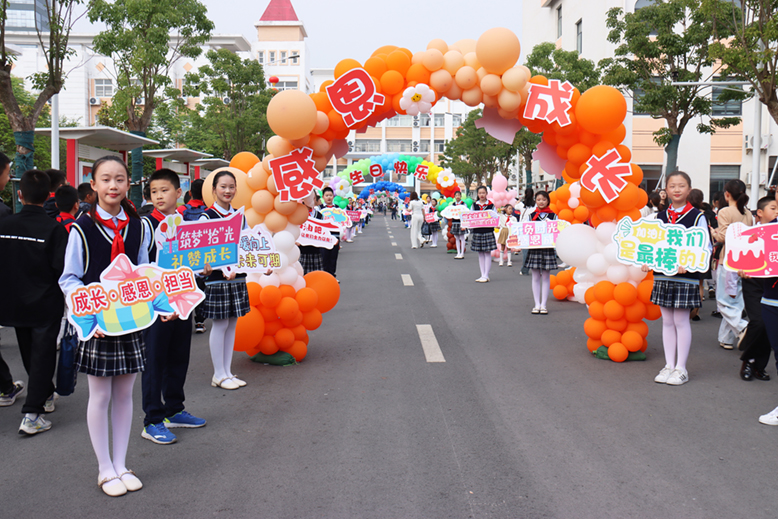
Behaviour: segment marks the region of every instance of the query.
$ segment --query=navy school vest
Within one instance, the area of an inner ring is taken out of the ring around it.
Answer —
[[[112,239],[101,226],[95,223],[89,214],[84,214],[72,226],[81,236],[84,247],[84,275],[81,279],[85,285],[100,281],[100,274],[111,264],[111,253]],[[125,253],[136,266],[138,261],[138,254],[144,238],[144,227],[141,221],[128,215],[129,223],[122,231],[122,237],[124,241]]]

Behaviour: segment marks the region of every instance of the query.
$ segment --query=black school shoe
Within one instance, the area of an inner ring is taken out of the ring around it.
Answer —
[[[758,380],[764,381],[768,381],[770,380],[770,376],[763,370],[752,368],[753,377]]]
[[[745,381],[752,381],[754,378],[754,374],[753,363],[747,361],[743,361],[740,372],[740,377]]]

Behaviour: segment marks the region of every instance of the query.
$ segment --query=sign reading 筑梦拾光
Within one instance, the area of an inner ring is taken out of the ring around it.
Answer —
[[[228,217],[210,220],[184,221],[180,215],[168,216],[160,222],[155,233],[155,239],[157,250],[157,263],[161,268],[172,269],[187,267],[196,272],[202,271],[207,263],[213,269],[238,264],[238,244],[240,240],[243,223],[243,210],[240,209]]]

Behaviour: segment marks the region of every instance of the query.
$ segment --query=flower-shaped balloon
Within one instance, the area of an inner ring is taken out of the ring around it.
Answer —
[[[351,186],[349,181],[345,179],[341,178],[336,181],[332,187],[336,196],[340,196],[344,198],[349,196],[351,192]]]
[[[409,115],[417,115],[420,113],[428,113],[432,110],[432,105],[435,101],[435,94],[428,85],[421,83],[413,87],[409,87],[405,89],[399,103],[401,108]]]
[[[450,169],[446,169],[439,173],[437,177],[437,181],[442,187],[447,188],[454,186],[456,182],[455,176]]]

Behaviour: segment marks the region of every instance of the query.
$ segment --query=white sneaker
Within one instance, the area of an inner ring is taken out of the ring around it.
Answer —
[[[512,264],[510,260],[507,263],[507,267],[512,267]]]
[[[687,383],[689,380],[688,371],[675,368],[672,372],[668,378],[666,384],[671,385],[678,386]]]
[[[669,367],[665,365],[659,373],[654,380],[656,383],[666,384],[673,370]]]
[[[46,420],[41,413],[34,420],[26,416],[23,419],[19,429],[19,434],[35,435],[35,434],[47,431],[52,427],[52,423]]]
[[[485,283],[487,281],[486,278],[482,277],[480,277],[474,281],[481,283]]]
[[[53,413],[55,410],[55,404],[59,397],[58,393],[54,392],[45,402],[44,407],[44,412],[48,414],[49,413]]]
[[[345,241],[348,243],[353,243],[353,240],[349,239]]]
[[[504,264],[502,258],[499,262],[499,266],[501,267],[505,265]]]
[[[759,422],[766,425],[778,425],[778,407],[777,407],[768,413],[759,417]]]

